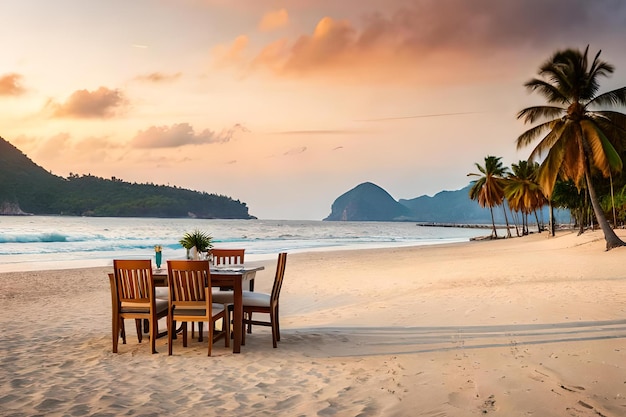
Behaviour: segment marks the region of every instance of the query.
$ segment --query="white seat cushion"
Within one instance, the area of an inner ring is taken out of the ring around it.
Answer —
[[[243,306],[267,307],[271,306],[270,305],[270,296],[269,294],[246,291],[243,291]]]
[[[174,317],[176,318],[177,315],[184,316],[202,316],[206,314],[206,309],[202,307],[181,307],[174,309]],[[220,304],[212,303],[212,314],[214,315],[219,313],[224,310],[224,306]]]
[[[156,287],[155,290],[155,298],[158,299],[164,300],[168,300],[169,296],[169,288],[167,287]]]

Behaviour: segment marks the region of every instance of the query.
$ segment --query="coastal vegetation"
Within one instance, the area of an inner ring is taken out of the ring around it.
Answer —
[[[615,69],[612,65],[599,59],[600,51],[589,63],[588,46],[584,51],[569,49],[555,52],[539,69],[539,78],[534,78],[524,84],[530,91],[540,93],[548,104],[524,108],[516,116],[527,124],[539,123],[517,137],[518,150],[529,145],[539,138],[539,142],[532,151],[527,161],[520,161],[510,175],[499,163],[500,158],[487,156],[484,168],[476,164],[482,175],[477,179],[470,190],[470,196],[483,206],[492,208],[503,204],[506,199],[510,208],[526,216],[542,205],[549,204],[551,211],[555,206],[570,209],[582,232],[587,221],[593,226],[592,212],[605,237],[607,250],[626,245],[615,233],[613,228],[626,221],[626,181],[622,175],[623,159],[626,155],[626,115],[613,110],[601,110],[605,107],[626,106],[626,86],[598,95],[600,77],[609,77]],[[612,214],[613,226],[608,223],[607,213]],[[615,187],[621,190],[615,198]]]
[[[48,214],[82,216],[115,217],[158,217],[179,218],[183,217],[241,219],[251,219],[246,204],[230,197],[163,185],[130,183],[117,178],[106,179],[87,174],[81,175],[70,173],[68,178],[56,176],[37,165],[16,148],[4,139],[0,138],[0,203],[12,209],[4,214]]]
[[[502,165],[501,158],[493,156],[486,156],[484,167],[477,163],[475,165],[480,173],[471,173],[467,175],[480,177],[473,182],[469,192],[470,199],[478,201],[479,205],[490,210],[492,226],[492,231],[491,236],[497,239],[497,233],[493,211],[493,207],[503,205],[504,197],[505,179],[508,169]],[[503,210],[507,225],[507,238],[511,236],[506,210]]]

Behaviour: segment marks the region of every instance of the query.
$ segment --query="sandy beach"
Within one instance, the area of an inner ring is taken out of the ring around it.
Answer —
[[[281,343],[273,350],[268,328],[256,327],[238,356],[217,341],[211,358],[206,356],[206,342],[192,341],[187,349],[175,340],[174,356],[167,356],[167,338],[157,339],[158,354],[150,354],[149,343],[138,344],[130,321],[128,342],[115,355],[111,351],[111,307],[107,268],[0,273],[0,300],[3,305],[0,370],[0,414],[4,416],[148,416],[172,415],[261,416],[578,416],[626,416],[626,247],[606,252],[602,232],[594,231],[580,235],[565,231],[552,238],[545,233],[518,238],[445,245],[375,250],[316,252],[289,255],[281,301]],[[276,262],[271,260],[257,276],[256,291],[270,291]],[[617,233],[626,240],[626,230]]]

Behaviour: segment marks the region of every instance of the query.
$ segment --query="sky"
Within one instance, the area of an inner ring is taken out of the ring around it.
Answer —
[[[363,182],[374,182],[397,200],[461,189],[472,179],[467,177],[487,155],[500,156],[505,166],[527,159],[532,148],[517,150],[515,140],[527,127],[515,115],[526,106],[545,104],[541,97],[527,92],[523,83],[537,76],[538,67],[559,49],[589,47],[592,56],[600,50],[602,59],[616,66],[613,76],[602,80],[600,93],[626,85],[626,2],[619,0],[292,0],[2,0],[0,10],[0,135],[54,175],[87,174],[132,182],[163,184],[227,196],[247,204],[250,214],[262,219],[321,220],[330,214],[333,200]]]

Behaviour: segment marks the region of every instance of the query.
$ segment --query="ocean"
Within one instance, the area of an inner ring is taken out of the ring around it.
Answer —
[[[114,258],[154,258],[154,245],[160,245],[163,249],[163,259],[184,259],[187,251],[178,243],[184,233],[199,230],[212,235],[214,247],[237,248],[246,248],[246,261],[273,259],[281,250],[291,253],[312,251],[426,245],[468,241],[472,237],[484,235],[486,230],[468,228],[419,226],[412,222],[336,222],[281,220],[164,219],[160,218],[107,218],[52,216],[0,216],[0,272],[4,272],[110,266]]]

